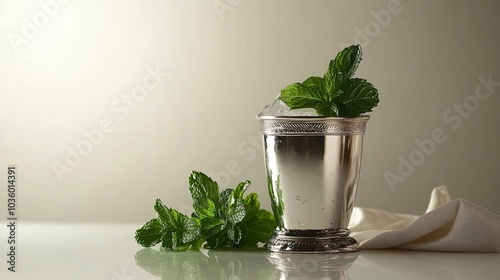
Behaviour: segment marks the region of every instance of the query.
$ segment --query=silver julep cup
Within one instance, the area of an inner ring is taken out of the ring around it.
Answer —
[[[350,235],[348,225],[355,200],[359,178],[362,155],[363,137],[369,116],[363,116],[356,118],[316,117],[286,117],[258,116],[261,126],[268,186],[272,209],[277,223],[277,228],[268,243],[269,250],[273,252],[354,252],[359,250],[359,245]]]

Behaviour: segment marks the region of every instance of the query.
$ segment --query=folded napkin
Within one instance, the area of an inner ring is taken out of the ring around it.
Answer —
[[[382,249],[393,248],[414,250],[437,251],[470,252],[500,252],[500,216],[486,210],[463,199],[452,200],[445,186],[440,186],[433,190],[427,212],[421,216],[395,213],[382,210],[354,207],[349,227],[352,232],[351,236],[359,242],[362,249]]]

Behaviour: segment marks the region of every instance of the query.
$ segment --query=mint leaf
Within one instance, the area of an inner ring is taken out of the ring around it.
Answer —
[[[318,84],[318,77],[313,77],[315,78],[306,80],[307,85],[298,83],[292,84],[281,91],[280,99],[288,106],[292,109],[313,108],[317,111],[318,115],[332,116],[336,116],[338,111],[337,106],[328,99],[331,97],[323,92],[325,87],[324,83]]]
[[[251,182],[248,180],[245,181],[240,183],[239,183],[235,189],[234,188],[233,196],[235,199],[239,199],[239,200],[243,199],[243,195],[249,186],[250,186]]]
[[[266,243],[269,239],[276,227],[276,223],[275,223],[274,219],[254,219],[245,224],[244,240],[242,240],[242,243],[249,244],[251,247],[251,244],[255,244],[259,242]]]
[[[323,79],[320,77],[312,76],[305,80],[302,84],[303,85],[313,91],[320,94],[325,91],[325,84],[323,83]]]
[[[214,249],[226,247],[232,248],[251,247],[256,247],[258,242],[267,242],[276,226],[273,215],[268,211],[261,209],[257,194],[251,193],[245,197],[244,195],[251,183],[247,180],[238,184],[234,189],[227,189],[219,193],[217,183],[201,172],[193,171],[189,179],[189,189],[193,198],[193,206],[195,210],[190,217],[164,205],[160,199],[156,200],[154,208],[157,213],[157,218],[150,221],[136,231],[136,241],[143,246],[148,247],[161,243],[162,248],[171,251],[183,251],[200,248],[206,240],[208,248]]]
[[[151,247],[161,242],[164,249],[171,250],[187,249],[200,246],[199,242],[200,238],[199,230],[199,226],[196,219],[191,219],[185,215],[167,207],[158,199],[157,199],[154,207],[158,215],[158,217],[149,221],[146,224],[136,231],[135,238],[139,244],[145,247]]]
[[[162,224],[156,219],[152,219],[145,224],[139,229],[135,232],[135,238],[136,242],[145,247],[150,247],[155,245],[161,242],[161,238],[163,234],[162,230],[163,230]]]
[[[331,103],[326,103],[321,106],[318,106],[316,109],[315,107],[316,112],[317,110],[318,116],[328,116],[335,117],[339,115],[338,112],[338,104],[337,104],[330,102]]]
[[[182,231],[181,229],[182,236],[182,240],[181,238],[182,243],[190,243],[190,242],[198,240],[200,237],[200,230],[199,228],[194,221],[190,219],[186,216],[182,214],[180,215],[183,215],[182,220]]]
[[[216,217],[212,219],[203,219],[201,222],[202,233],[206,236],[207,243],[211,248],[230,247],[255,247],[257,242],[249,243],[244,240],[257,240],[253,238],[248,239],[247,223],[256,219],[259,212],[260,203],[257,194],[253,193],[245,197],[244,194],[251,182],[247,180],[238,184],[234,189],[227,189],[221,192],[219,196],[219,207],[216,211]],[[271,236],[272,232],[267,234],[267,240]],[[270,221],[275,225],[274,218]],[[266,210],[271,217],[273,215]]]
[[[291,84],[281,91],[280,99],[292,109],[309,108],[315,108],[324,106],[327,101],[323,98],[326,97],[320,92],[315,92],[313,87],[311,88],[299,83]]]
[[[251,193],[244,198],[243,204],[245,208],[246,215],[245,219],[247,220],[250,218],[255,216],[258,212],[260,207],[260,203],[258,199],[258,195],[255,193]]]
[[[191,175],[189,178],[189,185],[190,185],[189,189],[193,198],[196,199],[201,197],[205,197],[209,199],[213,202],[218,202],[219,194],[219,187],[217,183],[213,181],[210,177],[200,172],[192,171]]]
[[[216,233],[216,234],[207,237],[206,240],[208,244],[210,249],[216,249],[229,246],[231,243],[228,236],[227,231],[227,230]]]
[[[353,45],[346,48],[342,51],[338,53],[335,59],[330,62],[328,69],[324,76],[324,80],[338,79],[334,76],[340,76],[340,80],[342,83],[349,79],[353,76],[359,65],[362,59],[362,51],[360,45]]]
[[[242,233],[240,228],[238,226],[234,225],[228,229],[228,236],[232,243],[236,245],[240,243],[242,237]]]
[[[222,224],[221,220],[217,218],[207,217],[208,218],[204,218],[201,222],[201,233],[207,236],[211,236],[216,234],[220,232],[222,229]]]
[[[240,200],[233,200],[235,201],[230,201],[230,203],[226,206],[228,207],[224,207],[225,211],[223,213],[227,221],[232,224],[236,224],[242,221],[246,215],[245,208],[242,201]]]
[[[250,218],[248,220],[242,227],[243,237],[240,243],[248,246],[252,246],[259,242],[266,243],[273,232],[276,228],[276,222],[273,216],[273,214],[266,210],[260,209],[257,213]]]
[[[230,202],[229,201],[233,195],[234,189],[227,189],[223,191],[222,191],[219,196],[219,205],[226,205]]]
[[[378,92],[372,85],[363,79],[353,78],[354,75],[362,59],[362,51],[360,45],[354,45],[346,48],[337,54],[335,59],[330,61],[327,71],[322,78],[314,76],[308,78],[302,83],[295,83],[288,86],[281,90],[280,100],[292,109],[296,109],[311,108],[315,109],[319,116],[330,117],[358,117],[361,113],[369,112],[378,105]]]
[[[270,221],[274,220],[274,217],[272,213],[268,211],[263,209],[259,209],[256,215],[256,217],[260,219],[261,220],[266,220]],[[277,227],[274,224],[273,229]]]
[[[361,60],[362,53],[359,45],[353,45],[338,53],[335,59],[330,61],[328,69],[324,76],[323,81],[325,90],[323,94],[327,96],[329,101],[332,102],[336,98],[344,94],[344,88],[345,82],[349,80],[355,73]],[[338,109],[330,116],[335,116],[339,115]]]
[[[355,78],[348,81],[345,86],[346,92],[343,96],[339,97],[339,102],[346,107],[341,107],[342,113],[347,116],[351,116],[355,117],[362,113],[371,111],[373,107],[377,106],[379,101],[378,96],[378,92],[371,83],[367,82],[365,79]]]
[[[330,78],[327,78],[323,79],[323,87],[325,91],[323,93],[327,98],[330,103],[334,100],[333,99],[341,95],[342,95],[343,92],[341,88],[343,84],[342,77],[342,75],[335,75]]]
[[[157,218],[161,224],[166,225],[170,225],[170,219],[168,214],[168,210],[169,208],[164,205],[160,199],[156,199],[154,207],[154,211],[155,210],[157,214]]]
[[[160,199],[157,199],[154,208],[158,215],[157,219],[167,231],[161,238],[162,242],[162,247],[172,250],[180,246],[185,245],[200,238],[199,226],[196,221],[181,213],[164,205]]]
[[[207,217],[215,217],[216,210],[216,206],[214,202],[208,198],[206,197],[200,197],[202,198],[197,198],[193,199],[193,207],[195,211],[196,215],[199,219],[203,219]]]

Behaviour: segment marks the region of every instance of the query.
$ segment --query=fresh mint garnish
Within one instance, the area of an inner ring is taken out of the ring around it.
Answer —
[[[241,182],[233,189],[227,189],[219,193],[219,187],[217,183],[203,173],[193,171],[189,178],[189,189],[192,195],[194,211],[190,217],[164,205],[161,200],[157,198],[154,208],[157,214],[157,218],[150,220],[135,232],[135,240],[144,247],[150,247],[160,243],[162,248],[171,251],[183,251],[191,249],[198,249],[206,242],[206,247],[211,249],[226,248],[256,247],[259,242],[265,243],[269,240],[276,225],[273,215],[268,211],[261,209],[257,193],[251,193],[245,196],[245,192],[250,185],[250,181]]]
[[[338,53],[335,59],[330,61],[327,71],[322,78],[313,76],[308,78],[302,83],[294,83],[281,90],[280,100],[292,109],[312,108],[315,109],[319,116],[328,117],[357,117],[366,112],[370,112],[379,103],[378,93],[377,89],[370,83],[363,79],[353,77],[361,61],[362,51],[360,45],[354,45],[344,49]]]

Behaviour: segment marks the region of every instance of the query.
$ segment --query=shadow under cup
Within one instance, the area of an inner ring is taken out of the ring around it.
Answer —
[[[364,116],[356,118],[280,117],[263,116],[257,118],[261,121],[268,187],[273,213],[277,222],[277,228],[268,243],[269,251],[278,252],[354,252],[359,250],[359,245],[349,234],[348,226],[355,199],[359,178],[362,155],[363,137],[369,116]]]

